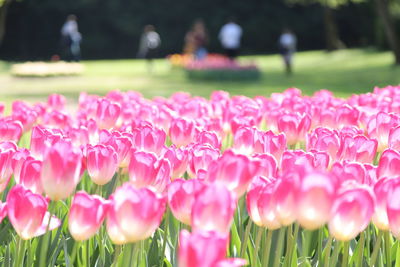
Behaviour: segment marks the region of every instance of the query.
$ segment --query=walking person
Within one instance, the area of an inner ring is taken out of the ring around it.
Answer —
[[[279,49],[283,59],[285,66],[286,73],[289,75],[292,73],[292,63],[294,54],[296,50],[297,39],[293,32],[289,29],[285,28],[282,33],[279,39]]]
[[[63,51],[64,56],[67,61],[80,61],[81,56],[80,45],[82,38],[81,34],[78,30],[77,16],[73,15],[69,15],[66,20],[62,27],[61,32],[61,44]]]
[[[207,31],[204,23],[203,20],[199,19],[194,22],[192,29],[185,35],[185,40],[184,53],[187,54],[192,54],[195,58],[196,60],[200,60],[205,59],[208,53],[206,47],[209,41]]]
[[[153,59],[157,57],[158,51],[159,48],[161,44],[161,40],[159,35],[156,31],[154,26],[152,25],[146,25],[144,28],[143,33],[140,40],[139,49],[137,56],[138,58],[142,58],[147,59],[149,72],[151,72],[153,67]]]
[[[237,25],[234,18],[230,18],[227,22],[221,29],[219,34],[219,38],[222,46],[225,52],[226,56],[233,60],[238,56],[239,50],[241,45],[242,29],[238,24]]]

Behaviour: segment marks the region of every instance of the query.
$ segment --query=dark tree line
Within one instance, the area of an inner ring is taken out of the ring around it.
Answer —
[[[276,0],[265,1],[261,0],[238,1],[218,0],[187,1],[183,0],[149,0],[143,1],[121,0],[65,0],[61,1],[47,0],[0,0],[0,58],[12,60],[25,60],[48,59],[53,55],[59,53],[60,29],[67,15],[72,13],[77,15],[80,31],[83,35],[82,48],[83,58],[131,58],[136,55],[140,36],[144,25],[149,24],[155,25],[162,39],[161,56],[182,51],[184,35],[196,18],[204,18],[210,37],[209,50],[215,52],[222,51],[216,35],[228,16],[235,16],[244,31],[242,53],[249,54],[260,54],[277,52],[277,39],[283,27],[291,27],[298,36],[300,50],[323,49],[329,45],[325,32],[331,30],[336,32],[342,43],[348,47],[373,46],[380,45],[387,48],[392,45],[389,37],[382,39],[382,30],[385,25],[379,18],[374,1],[389,1],[385,0],[365,1],[361,3],[348,3],[334,10],[327,10],[319,3],[312,3],[308,5],[292,4],[288,5],[288,1]],[[335,23],[330,30],[324,22],[327,18],[327,11]],[[6,5],[7,16],[3,23],[2,8]],[[390,18],[395,32],[396,20]],[[1,43],[3,31],[5,35]]]

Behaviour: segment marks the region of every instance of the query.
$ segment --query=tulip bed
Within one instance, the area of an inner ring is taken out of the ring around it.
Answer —
[[[65,97],[51,94],[46,103],[28,104],[22,101],[13,102],[10,115],[0,115],[0,186],[2,197],[0,208],[0,263],[4,266],[147,266],[212,267],[257,266],[392,266],[400,264],[400,172],[400,85],[375,88],[373,92],[342,99],[323,89],[312,96],[303,96],[300,90],[294,88],[265,97],[230,96],[227,92],[216,91],[207,99],[177,92],[169,98],[156,97],[151,100],[143,98],[139,93],[113,91],[104,96],[81,94],[77,111],[72,114],[65,109]],[[0,105],[0,114],[4,113],[4,106]]]
[[[257,80],[261,77],[261,73],[257,66],[253,63],[249,64],[243,64],[235,60],[232,60],[223,55],[217,54],[210,54],[205,58],[201,60],[196,60],[192,55],[185,55],[176,54],[168,56],[168,59],[173,67],[180,67],[184,69],[189,79],[196,80]]]
[[[11,70],[11,75],[19,77],[46,77],[65,76],[78,75],[82,74],[84,70],[84,66],[82,64],[78,63],[65,62],[59,61],[61,62],[29,62],[16,64],[12,65]]]

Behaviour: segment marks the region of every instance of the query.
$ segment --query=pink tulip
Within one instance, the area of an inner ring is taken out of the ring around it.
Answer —
[[[32,130],[30,146],[30,151],[32,156],[37,159],[42,160],[44,154],[48,148],[52,146],[63,138],[61,132],[52,131],[44,128],[40,126],[35,126]]]
[[[54,109],[63,110],[65,106],[66,102],[66,98],[62,95],[56,94],[50,94],[48,97],[47,104],[50,108]]]
[[[345,161],[342,163],[337,162],[333,164],[332,169],[332,173],[338,180],[341,183],[349,182],[350,181],[355,182],[359,184],[368,184],[367,177],[367,173],[365,168],[364,165],[357,162],[351,162]]]
[[[163,148],[165,144],[166,138],[166,133],[162,130],[148,126],[143,126],[143,127],[132,129],[133,137],[133,144],[136,149],[139,150],[156,153],[158,156]]]
[[[196,143],[201,144],[208,144],[217,149],[221,149],[221,141],[217,134],[215,132],[207,131],[202,131],[198,133],[196,137]]]
[[[285,132],[286,138],[288,145],[293,145],[300,141],[305,140],[305,136],[309,129],[311,125],[311,120],[308,114],[303,115],[291,113],[293,114],[283,114],[279,117],[278,122],[278,128],[280,132]]]
[[[123,233],[121,228],[118,223],[116,215],[116,211],[114,201],[114,197],[112,194],[109,198],[108,207],[108,209],[106,221],[106,227],[108,235],[113,243],[118,245],[122,245],[128,243],[127,237]]]
[[[400,178],[398,177],[388,181],[385,185],[386,188],[383,190],[387,190],[386,194],[378,201],[382,202],[386,199],[386,205],[387,217],[390,230],[394,236],[398,239],[400,238],[400,205],[399,201],[400,185]],[[377,199],[383,195],[377,195]],[[381,203],[382,204],[381,209],[385,204]]]
[[[195,124],[191,121],[184,119],[179,118],[177,119],[172,120],[169,130],[169,136],[171,140],[172,143],[179,147],[188,145],[188,144],[192,143],[195,139],[196,131]]]
[[[136,189],[128,183],[125,183],[122,187],[117,188],[112,198],[111,210],[108,216],[108,220],[110,220],[111,227],[107,227],[115,232],[109,233],[111,239],[120,242],[135,242],[146,239],[153,234],[160,224],[166,207],[166,199],[146,188]]]
[[[317,128],[311,132],[307,137],[307,151],[314,150],[320,151],[324,151],[328,153],[332,162],[336,161],[338,151],[340,147],[340,140],[337,132],[326,128]]]
[[[99,185],[103,185],[109,182],[113,177],[118,167],[118,158],[117,154],[114,149],[110,146],[102,145],[90,146],[90,144],[87,148],[87,157],[86,155],[87,163],[87,170],[90,177],[94,183]]]
[[[30,156],[30,152],[28,149],[22,148],[15,151],[12,157],[11,163],[14,174],[14,179],[16,183],[19,183],[20,178],[20,174],[22,166],[26,159],[29,158],[33,159],[34,158]]]
[[[219,158],[220,154],[219,150],[216,149],[208,145],[195,145],[189,149],[189,163],[188,174],[192,177],[196,177],[199,173],[200,172],[205,172],[208,170],[209,166],[211,163]]]
[[[337,195],[332,206],[331,215],[328,226],[330,234],[336,239],[342,241],[348,241],[354,238],[368,226],[374,211],[375,205],[375,198],[372,191],[369,187],[364,187],[361,186],[344,190]]]
[[[236,154],[230,150],[227,150],[219,159],[211,163],[208,170],[206,180],[209,182],[215,182],[220,183],[226,186],[230,191],[235,192],[237,197],[240,198],[247,190],[248,186],[254,177],[258,174],[260,167],[259,161],[254,160],[250,159],[246,156]]]
[[[276,180],[276,184],[272,196],[272,204],[275,208],[275,212],[277,220],[281,225],[286,226],[292,224],[296,219],[297,208],[298,208],[296,200],[296,193],[298,189],[300,178],[303,174],[304,170],[299,167],[295,167],[290,171],[285,173],[285,175]]]
[[[256,154],[256,155],[252,157],[259,162],[260,166],[258,169],[258,175],[266,177],[276,177],[277,175],[277,163],[276,159],[270,154],[266,153],[264,154]]]
[[[175,179],[183,176],[185,173],[188,167],[188,160],[189,154],[188,150],[182,147],[183,148],[177,148],[173,145],[165,151],[163,157],[167,159],[170,163],[172,168],[172,174],[171,179]]]
[[[116,152],[118,156],[118,166],[122,168],[128,167],[129,165],[130,159],[133,149],[131,138],[127,136],[121,135],[121,133],[112,132],[112,133],[109,132],[105,130],[102,130],[99,135],[100,143],[99,141],[100,144],[112,146]]]
[[[272,131],[268,131],[266,132],[260,136],[260,140],[255,142],[255,151],[258,153],[268,153],[274,156],[277,161],[278,165],[280,163],[282,154],[287,148],[285,133],[284,135],[283,133],[275,135]]]
[[[276,179],[266,179],[262,177],[258,177],[250,184],[248,192],[246,196],[246,204],[249,215],[253,222],[259,226],[264,227],[273,230],[277,229],[281,227],[281,225],[277,218],[274,204],[272,201],[273,195],[275,192]]]
[[[232,222],[234,213],[236,206],[236,199],[230,191],[220,184],[211,184],[199,192],[193,204],[191,221],[193,230],[196,231],[200,230],[205,231],[216,231],[228,234]]]
[[[135,152],[132,155],[129,167],[129,179],[132,184],[137,188],[148,187],[152,187],[159,192],[163,192],[170,180],[171,176],[171,166],[168,160],[164,159],[158,159],[155,154],[141,151]]]
[[[400,176],[400,153],[396,151],[391,149],[386,149],[382,154],[380,158],[377,170],[377,175],[378,179],[384,177],[395,177]]]
[[[388,147],[394,150],[400,150],[400,126],[398,126],[390,129],[388,140]]]
[[[297,220],[302,227],[309,230],[318,229],[328,222],[337,187],[334,177],[326,173],[320,172],[310,172],[302,178],[296,194],[296,207],[297,215],[296,213]]]
[[[198,231],[191,233],[185,230],[181,230],[179,238],[178,259],[178,267],[215,267],[217,263],[225,258],[228,242],[228,238],[226,234],[222,234],[215,232]]]
[[[305,152],[301,150],[287,150],[282,154],[281,169],[282,173],[288,171],[292,171],[294,168],[302,166],[312,169],[324,170],[328,167],[329,163],[329,155],[325,152]]]
[[[390,179],[385,177],[380,179],[376,182],[373,188],[376,199],[376,204],[374,213],[372,219],[373,222],[378,229],[385,231],[389,230],[389,222],[387,210],[388,204],[389,197],[389,193],[393,186],[393,181],[397,181],[400,179]]]
[[[66,141],[60,141],[47,150],[45,154],[42,166],[41,179],[42,185],[45,192],[51,199],[56,201],[59,200],[64,199],[71,195],[80,180],[80,175],[82,160],[82,153],[77,149],[73,148],[71,144]]]
[[[23,127],[21,122],[16,120],[9,120],[1,119],[0,122],[0,141],[9,141],[18,142],[22,135],[23,131]]]
[[[68,216],[68,223],[69,231],[74,239],[77,241],[83,241],[88,239],[95,235],[99,229],[106,216],[107,206],[104,199],[99,196],[95,195],[90,195],[83,191],[75,193]]]
[[[263,147],[260,140],[262,135],[262,133],[255,128],[245,127],[239,127],[236,131],[234,137],[233,149],[238,153],[247,155],[251,155],[255,152],[259,152],[259,153],[263,152]],[[257,141],[258,141],[259,146],[257,147],[255,146]]]
[[[228,242],[228,236],[215,232],[206,232],[202,231],[198,232],[190,233],[186,230],[181,230],[179,237],[178,260],[178,267],[239,267],[245,265],[246,263],[245,259],[231,258],[225,259]],[[207,254],[207,258],[203,256]]]
[[[369,139],[366,137],[361,135],[355,136],[346,135],[342,137],[340,150],[338,151],[338,155],[341,160],[357,161],[361,163],[372,163],[374,159],[377,149],[377,141],[374,139]]]
[[[389,136],[390,132],[393,127],[399,126],[400,120],[398,116],[384,112],[380,112],[372,117],[369,121],[367,127],[368,136],[371,138],[375,138],[378,142],[378,147],[376,151],[381,152],[388,147]]]
[[[107,99],[99,99],[97,102],[96,120],[100,129],[106,129],[115,128],[116,124],[121,112],[121,108],[119,104],[115,103],[112,102]]]
[[[0,201],[0,224],[7,215],[7,203],[4,203]]]
[[[235,258],[231,258],[229,259],[225,259],[217,262],[216,267],[238,267],[243,266],[247,264],[247,261],[245,259]]]
[[[23,185],[26,188],[30,190],[34,193],[37,194],[41,194],[43,193],[43,189],[40,178],[42,166],[42,162],[38,160],[36,160],[32,158],[27,158],[22,165],[21,169],[20,174],[19,184]]]
[[[12,159],[13,155],[15,152],[15,150],[11,149],[4,148],[0,147],[0,183],[3,183],[9,180],[13,172],[12,165]]]
[[[50,230],[57,228],[61,223],[57,218],[53,216],[50,218],[51,214],[47,210],[48,204],[46,200],[43,196],[33,193],[29,190],[25,189],[20,185],[15,185],[10,191],[7,196],[7,211],[8,217],[15,230],[22,239],[27,240],[45,233],[47,228]]]
[[[337,128],[341,128],[344,126],[348,125],[352,125],[356,126],[358,125],[359,111],[354,107],[350,106],[346,104],[336,109],[336,120]]]
[[[192,207],[195,200],[197,194],[203,189],[205,185],[201,180],[195,179],[186,180],[180,179],[176,179],[168,185],[168,202],[172,212],[175,217],[180,221],[188,225],[191,225],[191,221]]]
[[[86,145],[90,143],[90,140],[89,131],[86,127],[82,126],[78,127],[69,129],[67,134],[69,138],[70,138],[73,145],[76,146]]]

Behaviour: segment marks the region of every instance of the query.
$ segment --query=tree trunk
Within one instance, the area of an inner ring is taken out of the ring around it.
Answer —
[[[329,7],[327,5],[323,5],[324,13],[325,36],[326,40],[326,49],[329,51],[337,50],[338,49],[345,48],[344,44],[343,43],[340,39],[338,33],[337,26],[334,17],[333,10]]]
[[[1,45],[5,35],[6,29],[6,21],[8,8],[11,3],[14,0],[5,0],[1,6],[0,7],[0,45]]]
[[[377,6],[377,12],[383,23],[385,33],[390,47],[393,52],[395,59],[395,64],[400,64],[400,43],[396,33],[395,27],[389,12],[388,4],[388,0],[375,0],[375,2]]]

